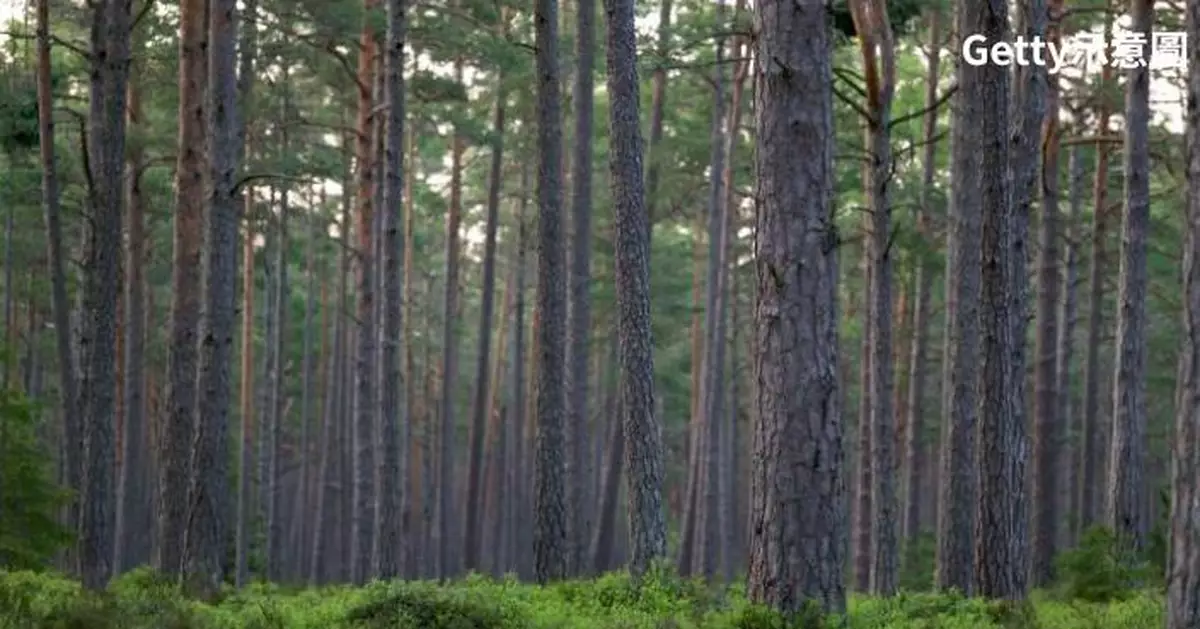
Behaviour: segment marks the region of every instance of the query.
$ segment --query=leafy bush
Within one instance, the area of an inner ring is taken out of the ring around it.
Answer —
[[[1154,581],[1152,564],[1135,554],[1109,529],[1099,526],[1095,526],[1085,531],[1077,547],[1061,554],[1056,561],[1058,579],[1057,594],[1064,599],[1100,603],[1128,599],[1135,595],[1138,589]]]

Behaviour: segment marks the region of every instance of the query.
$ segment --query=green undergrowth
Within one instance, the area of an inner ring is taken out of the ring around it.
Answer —
[[[363,587],[345,586],[289,590],[268,585],[256,585],[239,592],[225,591],[214,604],[187,600],[151,573],[139,570],[121,577],[103,594],[84,593],[76,582],[45,573],[0,571],[0,629],[607,629],[788,629],[799,626],[746,602],[740,586],[718,591],[690,582],[669,578],[649,579],[639,590],[624,575],[614,574],[587,581],[576,581],[541,587],[474,576],[447,586],[429,582],[373,583]],[[1136,594],[1106,603],[1036,599],[1030,606],[1014,611],[1001,604],[963,598],[952,594],[905,594],[889,599],[852,598],[847,625],[855,629],[1146,629],[1161,626],[1162,598],[1151,594]]]

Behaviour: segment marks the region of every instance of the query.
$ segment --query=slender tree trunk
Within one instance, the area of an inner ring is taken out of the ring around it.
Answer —
[[[1040,186],[1042,199],[1038,240],[1035,369],[1032,517],[1032,585],[1039,587],[1050,583],[1062,517],[1060,465],[1063,421],[1060,411],[1057,373],[1059,280],[1059,140],[1059,88],[1057,75],[1047,75],[1046,114],[1042,125]],[[1061,44],[1061,18],[1056,17],[1049,27],[1049,42]],[[1060,16],[1063,10],[1062,0],[1051,0],[1050,16]]]
[[[189,463],[196,405],[198,335],[201,315],[201,285],[205,181],[206,109],[205,96],[208,78],[206,0],[185,0],[180,6],[178,145],[180,149],[176,169],[176,199],[172,269],[172,291],[167,400],[168,415],[159,452],[163,459],[159,477],[158,554],[155,568],[168,575],[178,574],[182,567],[183,541],[186,527]]]
[[[441,407],[440,411],[439,446],[438,510],[434,544],[440,551],[438,576],[445,578],[456,576],[459,570],[456,548],[459,543],[457,525],[454,509],[456,498],[455,467],[457,418],[455,414],[455,396],[458,383],[458,341],[456,328],[459,312],[460,231],[462,218],[463,154],[465,150],[465,139],[456,127],[452,141],[451,190],[450,208],[446,220],[446,251],[444,280]],[[456,83],[463,84],[463,61],[456,58],[454,74]]]
[[[604,0],[607,18],[607,86],[610,97],[610,179],[615,209],[616,251],[615,271],[617,300],[622,423],[626,448],[625,455],[630,546],[630,570],[636,577],[644,574],[654,561],[665,556],[667,535],[663,509],[664,456],[661,436],[655,413],[653,346],[650,315],[649,246],[638,110],[639,103],[634,22],[634,2],[630,0]]]
[[[1089,259],[1088,298],[1088,325],[1086,336],[1083,376],[1085,380],[1080,490],[1080,532],[1100,522],[1104,511],[1104,495],[1101,484],[1106,466],[1107,450],[1100,404],[1100,362],[1101,328],[1103,324],[1104,272],[1107,262],[1108,181],[1109,147],[1104,143],[1097,143],[1095,175],[1093,190],[1093,227]],[[1109,130],[1109,105],[1102,96],[1099,100],[1097,116],[1097,134],[1106,134]],[[1112,80],[1112,71],[1107,63],[1101,70],[1101,95]],[[1105,17],[1105,45],[1112,41],[1112,15]]]
[[[1125,114],[1125,147],[1124,156],[1125,210],[1122,228],[1117,326],[1117,348],[1114,380],[1113,423],[1108,483],[1107,524],[1137,551],[1144,547],[1150,526],[1144,506],[1149,489],[1146,479],[1146,356],[1147,242],[1149,227],[1149,188],[1150,166],[1149,156],[1150,76],[1148,67],[1137,67],[1127,71]],[[1150,41],[1154,18],[1153,0],[1135,0],[1131,5],[1134,32],[1144,33],[1148,43],[1142,46],[1142,58],[1148,60],[1151,56]]]
[[[196,580],[203,593],[210,596],[217,592],[224,578],[228,524],[228,419],[232,398],[231,368],[235,322],[237,259],[237,224],[238,124],[237,89],[235,76],[236,0],[211,0],[209,56],[208,126],[211,140],[209,148],[211,186],[208,207],[203,323],[199,356],[198,400],[196,432],[192,454],[192,474],[185,560],[190,578]]]
[[[975,459],[978,409],[976,389],[979,371],[980,331],[979,315],[981,206],[978,185],[980,166],[977,129],[980,70],[959,61],[956,70],[958,90],[953,98],[953,116],[951,142],[951,192],[946,269],[946,312],[945,355],[943,363],[943,430],[941,440],[935,583],[938,589],[955,589],[967,594],[971,593],[974,550],[974,514],[978,493]],[[959,5],[955,17],[957,33],[975,32],[974,17]]]
[[[408,418],[400,394],[404,387],[400,365],[402,337],[401,282],[404,271],[401,266],[406,254],[399,233],[404,219],[399,214],[403,200],[405,133],[405,113],[404,50],[407,29],[405,0],[389,0],[386,6],[388,19],[385,70],[385,90],[387,101],[383,205],[378,210],[383,213],[381,271],[383,275],[383,341],[379,412],[381,453],[375,481],[378,491],[375,513],[373,539],[374,575],[385,580],[401,574],[406,541],[401,537],[407,481]]]
[[[491,357],[491,335],[494,305],[497,230],[498,226],[503,156],[503,136],[505,121],[505,92],[502,86],[504,78],[502,71],[497,78],[498,87],[493,122],[493,141],[488,191],[483,270],[483,289],[479,328],[479,349],[477,362],[475,396],[471,432],[467,505],[465,516],[465,541],[464,568],[468,571],[478,570],[481,566],[480,560],[483,531],[483,498],[482,494],[484,457],[484,444],[489,408],[489,382],[488,373]],[[503,347],[496,350],[502,357]]]
[[[254,440],[254,323],[255,282],[254,277],[255,235],[250,214],[252,194],[245,193],[246,218],[243,232],[242,317],[241,344],[241,379],[240,398],[241,420],[240,432],[239,485],[237,499],[237,511],[235,565],[235,584],[239,589],[247,584],[251,528],[253,480],[255,473],[253,454]]]
[[[1065,226],[1065,249],[1062,267],[1062,296],[1060,304],[1056,356],[1056,369],[1057,415],[1063,427],[1069,453],[1060,460],[1060,478],[1067,479],[1069,507],[1067,511],[1067,525],[1059,530],[1064,536],[1060,541],[1060,547],[1069,548],[1075,546],[1077,525],[1080,517],[1080,489],[1079,458],[1082,450],[1078,424],[1074,410],[1071,372],[1074,358],[1074,333],[1077,315],[1077,300],[1078,262],[1081,232],[1079,219],[1083,198],[1084,165],[1080,147],[1076,145],[1070,149],[1069,168],[1069,213]]]
[[[907,397],[905,404],[908,421],[901,481],[901,492],[904,502],[903,537],[912,553],[905,556],[906,564],[911,565],[918,560],[915,541],[921,532],[923,496],[922,492],[928,468],[925,448],[927,428],[924,403],[930,339],[930,308],[934,270],[926,261],[926,256],[917,256],[914,269],[915,296]],[[929,43],[926,83],[921,197],[916,219],[918,232],[922,242],[930,251],[934,248],[931,218],[935,213],[935,177],[937,166],[937,128],[941,108],[936,106],[942,38],[942,11],[934,9],[929,12]]]
[[[1186,4],[1187,54],[1191,64],[1188,76],[1188,100],[1185,137],[1187,168],[1187,223],[1183,259],[1184,324],[1186,332],[1180,381],[1182,385],[1176,411],[1172,468],[1170,528],[1167,567],[1166,629],[1191,629],[1200,625],[1200,535],[1200,511],[1197,501],[1200,496],[1200,414],[1200,2],[1191,0]]]
[[[566,380],[565,385],[567,404],[565,426],[568,511],[568,570],[576,576],[584,571],[584,557],[592,525],[593,498],[588,490],[591,476],[588,431],[589,410],[588,373],[589,347],[591,341],[592,231],[591,225],[593,105],[595,53],[595,0],[577,0],[576,49],[577,64],[573,96],[575,115],[573,167],[571,178],[572,191],[570,229],[570,253],[567,298]]]
[[[149,473],[146,455],[148,445],[145,418],[145,342],[146,318],[145,295],[145,200],[141,191],[141,171],[144,167],[145,158],[142,146],[135,144],[130,147],[128,194],[125,300],[124,309],[124,364],[122,385],[124,413],[122,419],[123,448],[115,540],[114,569],[118,574],[150,560],[145,543],[152,529],[148,507],[150,490],[146,483]],[[140,90],[136,82],[130,82],[127,113],[129,126],[142,125]]]
[[[56,343],[60,397],[60,411],[63,422],[63,464],[66,488],[79,492],[82,487],[82,432],[75,358],[72,346],[70,307],[64,258],[61,219],[60,193],[55,155],[49,5],[49,0],[38,0],[36,5],[37,53],[37,90],[40,165],[42,170],[42,200],[46,234],[46,243],[51,285],[51,304]],[[66,526],[73,531],[78,523],[78,502],[68,503]]]

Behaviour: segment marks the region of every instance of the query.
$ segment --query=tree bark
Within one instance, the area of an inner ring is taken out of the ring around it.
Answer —
[[[755,428],[748,597],[792,614],[814,604],[824,612],[845,612],[844,559],[846,513],[842,469],[844,461],[837,370],[837,238],[831,204],[834,136],[830,37],[825,3],[806,0],[791,4],[767,3],[755,15],[759,59],[774,59],[774,63],[756,65],[756,198],[760,199],[756,226],[757,280],[755,377],[758,384]]]
[[[1126,82],[1124,163],[1125,209],[1121,241],[1114,385],[1112,441],[1108,479],[1107,522],[1115,533],[1138,551],[1145,546],[1150,527],[1145,507],[1149,488],[1146,482],[1147,414],[1146,406],[1147,240],[1150,226],[1149,159],[1150,75],[1147,65],[1127,70]],[[1154,21],[1154,0],[1137,0],[1131,3],[1132,32],[1145,33],[1146,43],[1142,48],[1142,57],[1148,65],[1151,56],[1150,40]]]

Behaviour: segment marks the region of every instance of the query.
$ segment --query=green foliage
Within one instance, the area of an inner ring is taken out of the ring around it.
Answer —
[[[226,591],[222,599],[210,603],[184,599],[175,585],[142,568],[115,580],[106,593],[85,593],[76,583],[56,575],[0,571],[0,629],[830,629],[837,627],[867,629],[1138,629],[1161,625],[1163,606],[1159,594],[1137,593],[1125,600],[1108,603],[1066,602],[1039,599],[1020,604],[969,599],[956,594],[902,594],[889,599],[851,598],[846,619],[821,619],[808,612],[788,618],[747,601],[740,586],[717,590],[654,570],[639,584],[624,574],[608,574],[589,581],[572,581],[542,587],[476,576],[446,585],[429,582],[375,582],[363,587],[337,586],[289,591],[274,585],[257,584],[238,592]]]
[[[1100,603],[1131,598],[1137,594],[1137,588],[1153,581],[1154,572],[1151,563],[1131,551],[1111,530],[1101,526],[1095,526],[1085,532],[1076,548],[1062,553],[1056,560],[1059,596],[1065,599]]]
[[[70,495],[54,483],[50,456],[38,434],[41,417],[38,407],[21,393],[3,388],[0,392],[0,568],[37,570],[44,566],[57,550],[70,543],[73,536],[56,521],[56,513]]]

